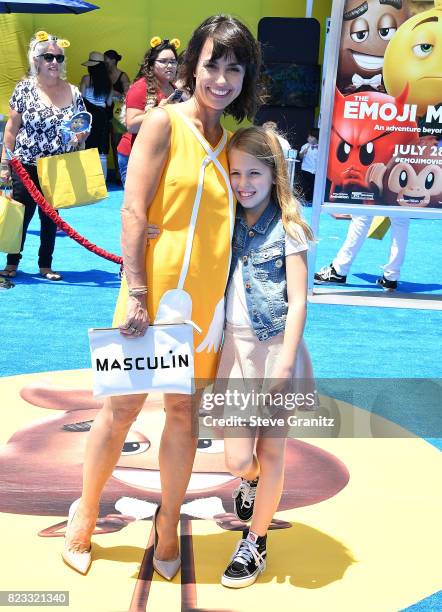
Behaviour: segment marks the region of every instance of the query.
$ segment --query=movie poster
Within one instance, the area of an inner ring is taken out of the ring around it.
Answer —
[[[412,0],[346,0],[344,5],[328,162],[325,201],[334,204],[374,204],[411,208],[442,208],[442,0],[423,2]]]

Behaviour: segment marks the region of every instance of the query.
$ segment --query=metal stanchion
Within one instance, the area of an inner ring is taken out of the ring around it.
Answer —
[[[294,190],[295,176],[296,165],[297,161],[296,158],[297,154],[297,150],[291,149],[290,149],[287,154],[287,158],[286,158],[288,170],[290,184],[292,187]]]

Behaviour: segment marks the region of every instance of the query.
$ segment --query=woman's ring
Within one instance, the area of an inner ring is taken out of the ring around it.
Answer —
[[[135,327],[131,326],[129,326],[128,329],[130,331],[133,333],[137,332],[138,331]]]

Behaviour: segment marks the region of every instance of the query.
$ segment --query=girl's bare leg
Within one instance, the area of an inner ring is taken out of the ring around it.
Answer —
[[[257,442],[257,454],[260,467],[260,476],[257,488],[253,515],[250,530],[260,536],[265,535],[279,504],[282,492],[284,479],[285,450],[286,438],[266,437],[260,437]]]
[[[253,480],[260,474],[260,464],[254,452],[255,444],[255,430],[249,428],[250,436],[246,438],[233,437],[238,433],[238,428],[226,428],[224,436],[224,447],[226,468],[235,476],[241,477],[247,480]]]

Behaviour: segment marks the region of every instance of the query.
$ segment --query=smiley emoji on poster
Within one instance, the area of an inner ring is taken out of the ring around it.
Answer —
[[[382,80],[382,71],[385,51],[389,42],[396,33],[399,27],[409,16],[407,0],[347,0],[344,9],[337,79],[337,88],[345,95],[361,91],[373,91],[386,92]]]
[[[442,0],[435,0],[435,8],[419,13],[401,25],[394,37],[388,45],[385,54],[383,75],[386,88],[389,94],[396,96],[403,90],[404,86],[408,84],[409,88],[407,103],[418,105],[418,116],[426,114],[427,106],[440,104],[442,100]]]

